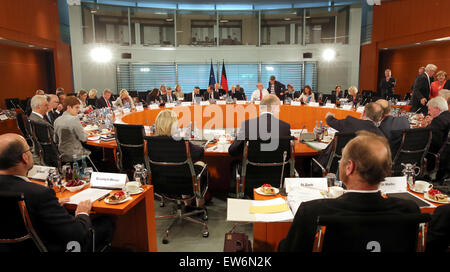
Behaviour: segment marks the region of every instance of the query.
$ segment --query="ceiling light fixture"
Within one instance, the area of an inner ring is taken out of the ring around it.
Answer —
[[[112,57],[112,53],[111,50],[105,47],[96,47],[98,48],[93,48],[90,53],[91,58],[96,62],[103,63],[105,63],[111,61]]]
[[[333,49],[329,48],[324,50],[322,56],[324,60],[329,61],[333,61],[335,59],[336,55],[336,51]]]

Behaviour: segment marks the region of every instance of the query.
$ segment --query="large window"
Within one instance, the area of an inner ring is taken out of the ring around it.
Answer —
[[[132,10],[131,23],[132,27],[135,28],[138,38],[136,43],[145,46],[175,46],[174,12],[170,10],[149,9],[137,8],[133,8]]]
[[[261,13],[261,45],[268,45],[291,44],[302,44],[303,30],[302,26],[303,24],[303,9],[297,9],[295,10],[271,11],[266,11]]]
[[[108,6],[99,6],[99,9],[92,9],[91,12],[94,18],[95,32],[95,41],[99,43],[110,43],[124,45],[128,45],[135,43],[135,33],[134,28],[130,28],[128,17],[128,8],[124,7]]]
[[[175,64],[150,64],[128,63],[122,63],[117,65],[117,90],[124,88],[128,90],[145,91],[165,85],[172,88],[178,83],[181,87],[184,93],[192,92],[193,87],[197,86],[205,90],[209,85],[210,64],[189,64],[185,63]],[[291,84],[297,90],[301,90],[304,85],[310,85],[313,89],[313,91],[317,91],[317,73],[316,62],[299,62],[297,63],[280,63],[272,64],[268,63],[260,64],[256,63],[238,64],[229,64],[225,63],[228,87],[239,84],[244,90],[248,99],[250,99],[252,93],[256,88],[257,82],[262,82],[266,89],[271,75],[275,75],[277,80],[286,85]],[[216,82],[220,84],[222,69],[222,63],[213,62],[213,66]]]

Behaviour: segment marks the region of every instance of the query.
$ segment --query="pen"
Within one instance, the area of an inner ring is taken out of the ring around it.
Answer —
[[[110,193],[108,193],[106,194],[97,200],[100,201],[107,197],[107,195],[108,197]]]

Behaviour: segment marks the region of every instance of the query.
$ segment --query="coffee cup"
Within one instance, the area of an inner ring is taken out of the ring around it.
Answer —
[[[417,180],[419,181],[415,181],[414,190],[418,192],[426,192],[432,188],[433,186],[432,184],[425,181]]]
[[[109,130],[107,129],[102,129],[101,133],[102,132],[104,134],[110,133],[109,132]]]
[[[339,197],[344,194],[344,189],[342,187],[336,186],[332,186],[328,188],[329,190],[329,195],[331,198],[335,198]]]
[[[126,184],[126,188],[127,192],[131,193],[135,193],[139,191],[141,183],[136,181],[131,182],[131,181]]]

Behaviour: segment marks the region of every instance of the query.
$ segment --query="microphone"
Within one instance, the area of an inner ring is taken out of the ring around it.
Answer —
[[[283,156],[283,162],[281,175],[280,182],[280,187],[279,187],[280,189],[283,188],[283,179],[284,173],[285,163],[284,165],[287,155],[287,151],[284,151]]]
[[[19,106],[21,105],[16,105],[13,100],[10,100],[11,104],[16,108],[17,108],[21,109],[25,114],[25,111]]]
[[[303,143],[306,142],[301,138],[303,137],[301,137],[306,126],[306,124],[304,124],[301,130],[299,137],[299,141]]]

